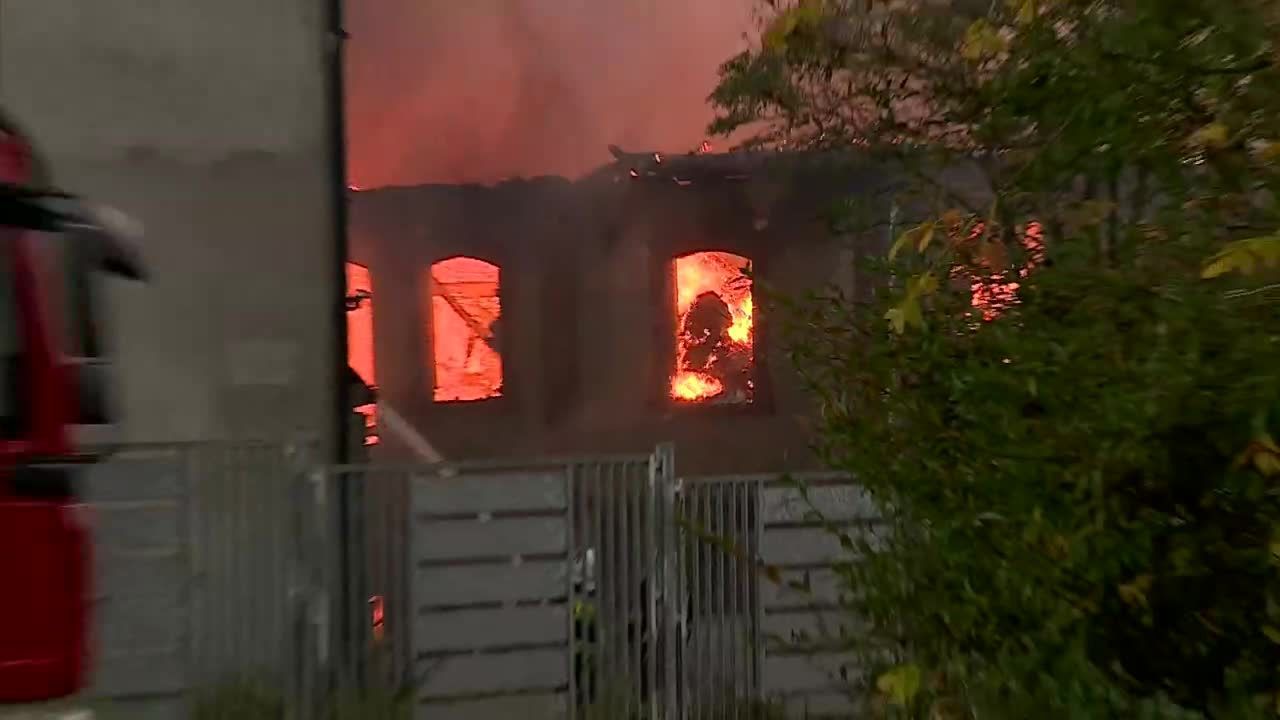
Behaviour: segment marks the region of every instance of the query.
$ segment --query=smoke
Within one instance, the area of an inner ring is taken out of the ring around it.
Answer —
[[[608,144],[630,149],[679,151],[696,147],[712,114],[705,100],[715,83],[717,66],[744,47],[756,0],[362,0],[348,3],[348,145],[351,181],[362,187],[440,182],[493,182],[509,177],[554,174],[576,176],[609,161]]]

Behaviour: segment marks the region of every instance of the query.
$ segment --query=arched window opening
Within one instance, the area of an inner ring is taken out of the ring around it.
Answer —
[[[675,356],[669,391],[670,397],[680,403],[743,404],[752,402],[755,389],[755,357],[753,317],[753,286],[749,275],[750,263],[748,259],[728,252],[704,251],[677,257],[674,262],[675,297]]]
[[[475,401],[501,397],[503,384],[503,365],[499,346],[501,313],[500,292],[500,270],[496,265],[474,258],[457,257],[432,264],[429,278],[431,333],[434,382],[433,399],[438,402]]]
[[[346,274],[347,337],[348,351],[348,364],[359,380],[371,389],[377,389],[375,365],[373,303],[371,275],[369,269],[356,263],[349,262],[345,264]],[[379,439],[377,428],[377,403],[369,403],[357,406],[353,409],[364,417],[365,426],[364,445],[376,445]]]

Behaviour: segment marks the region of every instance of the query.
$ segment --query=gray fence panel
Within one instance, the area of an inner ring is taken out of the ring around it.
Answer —
[[[571,519],[572,477],[567,466],[553,464],[545,467],[475,468],[453,464],[415,470],[406,474],[410,497],[408,519],[410,641],[421,717],[484,718],[499,707],[539,707],[520,702],[528,695],[548,697],[552,711],[569,707],[572,645],[570,607],[572,576],[569,530]]]
[[[786,480],[778,474],[688,478],[679,482],[678,521],[683,546],[678,573],[689,608],[689,628],[681,643],[682,697],[685,718],[742,717],[763,703],[792,717],[832,715],[846,717],[859,710],[864,677],[848,649],[857,647],[861,626],[848,608],[852,593],[837,568],[857,556],[843,545],[841,535],[854,541],[867,540],[873,548],[882,535],[881,514],[868,495],[847,476],[829,473],[808,473]]]
[[[115,447],[100,463],[81,467],[81,494],[88,506],[95,564],[95,651],[92,694],[98,698],[107,717],[126,708],[131,717],[183,718],[198,698],[222,685],[247,676],[279,689],[291,702],[302,663],[297,653],[297,613],[303,589],[299,573],[301,549],[297,544],[301,516],[314,510],[297,499],[307,461],[301,445],[278,443],[206,443]]]
[[[846,693],[859,679],[847,652],[861,631],[837,567],[851,559],[828,523],[855,538],[876,540],[883,530],[870,498],[847,478],[828,474],[803,477],[804,493],[770,475],[674,480],[669,447],[650,455],[398,468],[376,465],[330,468],[311,466],[296,446],[240,444],[131,448],[90,471],[84,488],[93,508],[99,580],[97,694],[117,700],[153,697],[180,708],[194,691],[245,675],[280,686],[304,717],[317,711],[313,701],[336,681],[396,688],[416,682],[423,717],[489,717],[500,708],[523,708],[527,716],[697,718],[748,716],[762,700],[815,712],[851,706]]]
[[[179,707],[190,685],[189,660],[189,544],[186,536],[187,490],[186,455],[180,449],[158,448],[152,450],[121,453],[104,463],[78,467],[80,495],[89,505],[86,515],[93,540],[94,642],[91,694],[99,698],[135,698],[138,703]]]

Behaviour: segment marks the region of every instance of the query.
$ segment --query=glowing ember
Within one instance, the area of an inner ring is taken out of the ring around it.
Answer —
[[[752,284],[746,273],[750,263],[746,258],[723,252],[698,252],[675,260],[676,310],[677,315],[676,364],[670,387],[670,397],[683,401],[711,401],[729,403],[751,402],[753,387],[752,373],[754,356]]]
[[[458,257],[436,263],[431,268],[430,288],[434,379],[434,400],[439,401],[473,401],[498,397],[502,394],[503,370],[499,348],[501,307],[499,296],[499,270],[497,266],[472,258]]]
[[[684,371],[676,375],[672,382],[672,395],[677,398],[687,400],[693,400],[707,398],[717,395],[723,391],[723,385],[717,380],[709,375],[691,371]]]

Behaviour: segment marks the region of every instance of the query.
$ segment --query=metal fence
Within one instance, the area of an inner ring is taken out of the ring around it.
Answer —
[[[838,535],[879,533],[881,516],[847,476],[809,473],[785,482],[777,475],[675,479],[673,450],[664,446],[649,454],[494,463],[325,467],[310,461],[304,445],[243,444],[131,447],[89,472],[85,494],[94,508],[100,596],[97,694],[136,703],[140,697],[169,708],[155,717],[187,717],[193,697],[210,688],[246,677],[280,690],[295,717],[314,718],[325,694],[344,687],[406,694],[414,698],[418,717],[442,720],[503,717],[599,719],[754,718],[782,710],[790,717],[848,714],[861,698],[849,692],[862,672],[848,651],[859,631],[838,566],[849,559]]]
[[[168,718],[186,718],[205,690],[247,679],[277,691],[292,707],[302,708],[301,696],[319,686],[318,669],[302,646],[314,644],[315,632],[307,633],[306,620],[319,596],[310,549],[302,544],[312,512],[311,495],[306,494],[307,444],[243,443],[133,445],[115,450],[103,462],[81,468],[80,483],[95,546],[95,656],[92,694],[131,714]]]
[[[427,466],[353,466],[328,469],[328,482],[346,496],[347,569],[342,580],[347,618],[340,642],[355,649],[345,675],[392,689],[412,688],[424,718],[490,718],[518,714],[526,718],[670,717],[660,706],[666,668],[659,605],[663,551],[661,498],[671,485],[670,450],[661,449],[655,454],[513,463],[445,463]]]
[[[672,448],[662,447],[650,455],[550,460],[533,463],[470,463],[396,468],[376,465],[333,469],[330,477],[348,493],[351,570],[346,576],[349,635],[378,669],[366,679],[400,688],[414,682],[420,710],[426,718],[490,718],[517,712],[532,718],[753,718],[782,711],[793,717],[846,713],[861,699],[850,695],[860,673],[847,649],[857,625],[834,566],[848,558],[838,534],[875,532],[880,520],[868,498],[847,477],[830,474],[743,476],[675,479]]]
[[[880,515],[871,499],[846,474],[803,473],[788,475],[750,475],[686,478],[677,485],[682,529],[690,545],[680,577],[685,582],[694,620],[687,645],[687,693],[678,704],[687,718],[824,717],[847,717],[863,708],[863,672],[852,649],[858,641],[859,629],[851,589],[838,570],[853,559],[844,542],[853,537],[870,537],[884,531]]]

